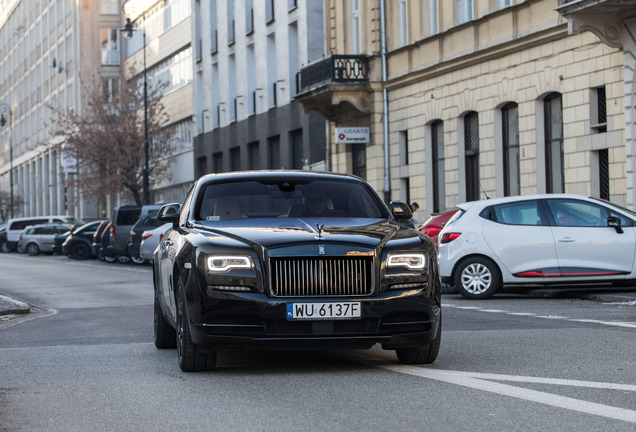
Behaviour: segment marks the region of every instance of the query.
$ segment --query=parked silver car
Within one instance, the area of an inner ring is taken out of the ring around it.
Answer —
[[[164,223],[158,227],[151,230],[144,231],[141,237],[140,252],[140,256],[144,261],[152,262],[153,260],[154,251],[162,240],[165,233],[168,229],[172,227],[172,223]]]
[[[497,198],[460,204],[458,211],[439,233],[439,262],[442,279],[457,288],[458,292],[467,298],[480,299],[492,296],[505,284],[540,284],[602,282],[617,284],[633,284],[636,279],[636,213],[605,201],[574,194],[542,194],[538,195]]]
[[[20,236],[17,246],[18,252],[27,254],[33,256],[43,253],[52,253],[53,249],[54,239],[57,234],[61,234],[67,232],[71,229],[72,225],[52,224],[41,224],[27,227]]]

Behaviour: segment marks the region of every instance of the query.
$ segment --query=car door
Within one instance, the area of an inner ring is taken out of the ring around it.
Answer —
[[[559,265],[563,276],[599,276],[632,273],[636,251],[636,246],[634,230],[630,228],[632,221],[607,207],[596,203],[570,198],[560,198],[545,200],[551,222],[551,227],[554,237]],[[608,226],[607,220],[609,216],[615,216],[621,218],[621,225],[625,228],[621,234],[613,227]]]
[[[525,278],[534,277],[548,277],[558,275],[558,261],[553,236],[544,213],[540,208],[538,200],[530,199],[494,205],[488,209],[488,217],[483,229],[484,237],[492,251],[512,276]]]

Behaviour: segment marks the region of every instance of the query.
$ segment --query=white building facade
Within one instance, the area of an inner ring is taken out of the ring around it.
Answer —
[[[195,23],[193,35],[195,56],[194,101],[196,121],[196,135],[194,141],[195,173],[199,175],[208,173],[250,169],[326,169],[325,122],[316,112],[305,114],[301,105],[292,99],[298,91],[297,75],[301,67],[324,55],[323,1],[283,0],[194,0]]]

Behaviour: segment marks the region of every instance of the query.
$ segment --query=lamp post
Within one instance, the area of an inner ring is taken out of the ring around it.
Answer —
[[[142,173],[142,186],[143,190],[142,203],[146,205],[150,204],[149,179],[149,150],[148,127],[148,105],[147,82],[146,51],[146,36],[145,31],[139,28],[135,22],[128,17],[125,25],[121,30],[124,35],[127,39],[132,39],[134,31],[140,30],[143,37],[143,85],[144,107],[144,167]],[[123,3],[122,8],[126,14],[133,6],[134,1],[128,0]],[[140,16],[145,23],[145,9]]]
[[[5,113],[8,113],[9,121],[9,147],[10,169],[9,173],[10,179],[10,217],[13,218],[14,214],[14,206],[13,183],[13,160],[12,137],[12,111],[11,106],[6,103],[0,103],[0,127],[4,127],[6,125],[7,121],[5,117]]]

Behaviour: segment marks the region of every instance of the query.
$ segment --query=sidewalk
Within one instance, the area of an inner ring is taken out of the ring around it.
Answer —
[[[0,294],[0,316],[4,315],[21,314],[26,314],[30,313],[30,306],[23,302],[4,295]]]

